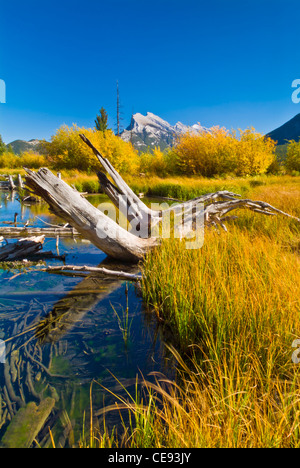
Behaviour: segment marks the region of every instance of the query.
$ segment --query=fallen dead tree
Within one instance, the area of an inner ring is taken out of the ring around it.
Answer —
[[[80,235],[73,227],[52,227],[54,228],[48,227],[44,228],[24,227],[8,227],[0,227],[0,236],[8,238],[14,238],[36,236],[40,236],[42,235],[46,237],[55,238],[58,236],[61,237],[71,237]]]
[[[22,259],[36,255],[42,250],[44,241],[46,236],[40,236],[38,237],[33,237],[26,239],[21,239],[17,242],[8,244],[0,249],[0,261],[13,261],[17,260]]]
[[[154,210],[145,205],[126,183],[108,160],[104,158],[84,135],[80,135],[83,141],[90,147],[113,182],[103,173],[98,174],[101,186],[112,202],[120,211],[126,214],[127,219],[135,229],[129,232],[92,205],[63,181],[55,176],[46,168],[42,168],[36,173],[26,168],[26,184],[34,193],[42,198],[49,204],[51,211],[68,222],[81,234],[109,256],[123,261],[136,262],[142,259],[150,249],[159,244],[159,236],[153,236],[153,232],[157,233],[154,228],[160,225],[162,221],[170,212],[174,212],[174,227],[183,237],[193,228],[219,226],[226,230],[225,222],[236,217],[231,214],[236,209],[248,209],[261,214],[270,215],[280,214],[300,221],[299,219],[281,211],[264,202],[241,199],[240,195],[225,191],[220,191],[212,193],[169,207],[164,210]],[[181,221],[184,212],[184,223]],[[203,221],[197,224],[198,219]]]
[[[92,274],[103,275],[109,277],[118,278],[130,281],[141,281],[141,275],[120,271],[111,270],[104,267],[77,266],[75,265],[63,265],[61,266],[50,266],[40,271],[44,271],[52,273],[57,273],[62,272],[69,271],[77,273],[78,272],[82,272]]]
[[[26,168],[26,185],[30,187],[36,194],[42,198],[49,204],[51,211],[68,222],[81,234],[109,256],[126,261],[133,262],[140,260],[150,248],[157,244],[156,239],[145,239],[139,238],[127,231],[100,211],[62,180],[53,175],[51,171],[46,168],[42,168],[36,173]]]

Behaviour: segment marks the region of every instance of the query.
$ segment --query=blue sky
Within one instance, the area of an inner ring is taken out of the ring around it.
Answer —
[[[210,0],[151,0],[88,0],[84,2],[75,0],[53,0],[49,2],[30,0],[2,1],[0,39],[0,78],[6,82],[6,104],[0,104],[0,133],[6,143],[16,139],[49,138],[63,124],[92,127],[97,113],[102,106],[108,111],[110,127],[116,128],[116,80],[119,84],[124,128],[129,124],[131,112],[153,112],[173,124],[180,120],[187,125],[199,122],[205,126],[219,125],[229,128],[245,128],[252,126],[264,133],[277,127],[300,112],[300,104],[296,105],[291,100],[293,80],[300,78],[299,25],[300,2],[285,0]]]

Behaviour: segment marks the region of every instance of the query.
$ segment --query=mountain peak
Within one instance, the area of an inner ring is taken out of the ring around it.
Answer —
[[[36,139],[32,139],[28,141],[22,140],[15,140],[8,144],[7,147],[11,146],[15,154],[20,154],[24,152],[34,150],[32,151],[38,152],[38,146],[41,142],[42,141]]]
[[[140,113],[136,113],[132,117],[130,125],[122,132],[121,137],[124,141],[131,141],[138,150],[146,150],[149,148],[159,147],[162,149],[173,145],[177,136],[188,131],[194,131],[207,130],[199,124],[196,124],[191,127],[179,122],[177,122],[174,126],[169,123],[158,116],[148,111],[145,116]]]

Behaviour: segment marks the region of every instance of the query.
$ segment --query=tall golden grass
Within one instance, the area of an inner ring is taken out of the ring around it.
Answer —
[[[144,393],[148,398],[137,395],[136,399],[119,397],[119,407],[128,410],[131,416],[129,426],[124,424],[123,437],[114,444],[126,447],[299,447],[300,403],[300,364],[293,362],[293,341],[300,337],[300,285],[299,222],[284,217],[270,218],[242,210],[238,223],[231,221],[228,233],[206,232],[204,247],[199,250],[186,250],[184,241],[165,240],[160,248],[148,255],[143,266],[143,299],[162,322],[167,344],[177,362],[177,382],[171,382],[158,375],[156,383],[143,381]],[[300,187],[290,181],[284,185],[275,182],[269,186],[257,186],[251,193],[252,198],[262,199],[293,215],[300,216]]]

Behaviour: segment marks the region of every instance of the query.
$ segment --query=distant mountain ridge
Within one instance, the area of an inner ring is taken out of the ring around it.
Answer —
[[[12,147],[13,150],[15,154],[20,154],[27,151],[33,151],[38,152],[38,147],[40,143],[40,140],[34,139],[33,139],[29,141],[21,140],[15,140],[7,145],[7,148]]]
[[[298,142],[300,141],[300,114],[298,114],[287,122],[278,128],[268,133],[266,136],[271,138],[276,141],[278,145],[284,145],[290,140],[294,140]]]
[[[201,130],[206,131],[210,131],[199,124],[195,124],[192,126],[188,126],[178,122],[173,126],[166,121],[152,113],[147,112],[146,116],[139,113],[137,113],[132,116],[131,123],[120,135],[124,141],[129,141],[133,144],[135,148],[141,151],[147,150],[149,148],[159,147],[163,150],[168,147],[173,145],[177,136],[188,131],[197,131]]]
[[[131,120],[131,124],[121,133],[120,137],[125,141],[130,141],[138,151],[144,151],[150,148],[158,147],[163,150],[168,147],[173,146],[178,136],[188,131],[193,132],[201,131],[210,132],[209,128],[204,127],[198,123],[191,126],[178,122],[174,125],[172,125],[158,116],[148,111],[145,116],[139,113],[134,114]],[[300,141],[300,113],[284,124],[265,135],[276,141],[278,146],[286,145],[289,140]],[[7,145],[7,147],[11,146],[15,154],[20,154],[27,151],[39,152],[39,145],[41,141],[37,139],[33,139],[28,141],[22,140],[15,140]]]
[[[119,135],[124,141],[131,142],[137,150],[144,151],[150,148],[158,147],[163,150],[168,147],[173,146],[178,136],[188,131],[192,132],[203,131],[210,131],[198,123],[191,126],[178,122],[174,125],[172,125],[158,116],[148,111],[145,116],[139,113],[133,114],[130,125]],[[40,152],[38,147],[41,141],[36,139],[29,140],[31,141],[20,140],[16,140],[8,144],[7,147],[11,146],[15,154],[20,154],[26,151],[31,151]]]

